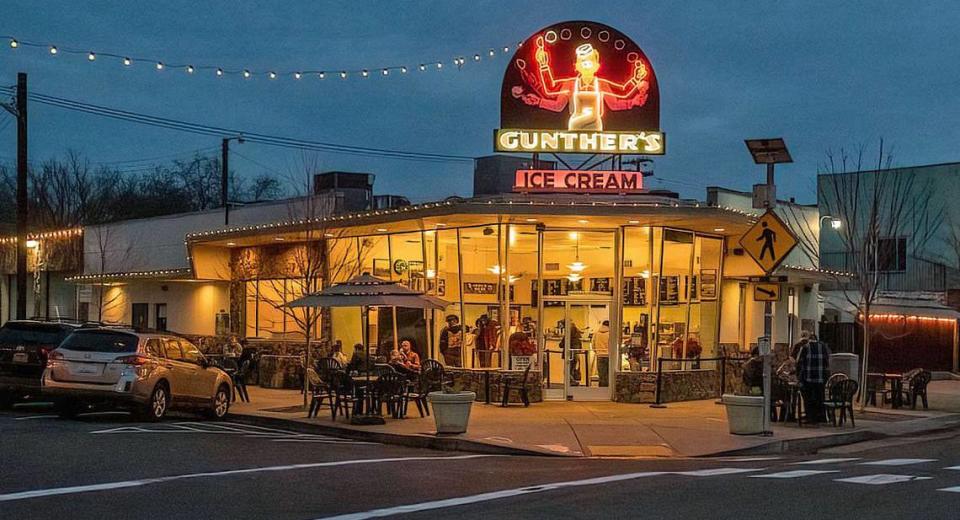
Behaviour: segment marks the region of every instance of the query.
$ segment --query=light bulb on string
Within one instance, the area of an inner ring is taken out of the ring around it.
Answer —
[[[276,79],[277,75],[275,72],[271,71],[268,74],[269,79],[273,80]]]
[[[406,72],[407,74],[407,68],[404,66],[403,65],[400,69],[401,73],[405,74]]]
[[[320,72],[318,75],[319,79],[321,79],[321,80],[325,79],[325,72]]]
[[[419,66],[419,70],[421,71],[425,71],[426,70],[426,66],[424,64],[420,64]]]
[[[244,68],[242,75],[243,73],[244,78],[248,79],[251,77],[251,73],[249,70],[245,69]]]
[[[185,69],[188,74],[193,74],[195,70],[194,66],[190,65],[187,65],[186,69]]]
[[[57,47],[55,46],[50,46],[49,51],[51,55],[55,55],[59,52]]]
[[[368,77],[369,73],[368,70],[364,69],[361,73],[363,77]]]
[[[490,49],[489,51],[489,55],[490,57],[494,57],[495,55],[496,54],[494,49]]]
[[[294,79],[298,79],[297,80],[301,79],[302,75],[302,73],[300,72],[295,72],[293,75]]]
[[[386,68],[385,67],[382,71],[382,74],[385,76],[389,74],[389,70]]]
[[[341,71],[340,74],[341,79],[346,79],[347,77],[347,72],[345,71]]]
[[[123,60],[123,64],[124,66],[128,66],[132,65],[132,59],[128,57],[124,57]]]
[[[436,67],[437,65],[437,69],[442,69],[443,65],[442,62],[437,62]]]
[[[17,48],[19,47],[19,43],[18,40],[14,39],[10,39],[9,44],[10,47],[13,48]]]
[[[509,51],[509,47],[505,46],[504,48],[503,46],[503,51],[504,53],[508,53]]]
[[[163,70],[164,66],[165,65],[161,62],[157,62],[156,65],[156,69],[159,70]]]
[[[480,61],[481,58],[479,54],[475,54],[474,57],[474,61]]]
[[[89,52],[87,57],[88,61],[92,61],[91,62],[96,60],[96,54],[93,52]]]
[[[216,75],[219,77],[223,76],[224,72],[222,68],[217,68],[216,71]]]

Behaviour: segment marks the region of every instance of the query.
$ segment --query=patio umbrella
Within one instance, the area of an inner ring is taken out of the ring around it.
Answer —
[[[439,298],[415,291],[396,282],[375,277],[368,273],[364,273],[345,282],[334,284],[316,293],[304,296],[287,304],[288,307],[361,307],[364,313],[363,342],[367,371],[368,386],[370,381],[368,333],[369,307],[398,307],[424,309],[444,309],[450,304]],[[397,348],[397,335],[393,334],[394,347]],[[396,319],[393,324],[396,328]]]

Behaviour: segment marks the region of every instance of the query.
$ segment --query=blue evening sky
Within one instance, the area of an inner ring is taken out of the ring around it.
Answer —
[[[614,26],[632,37],[650,57],[661,85],[663,130],[668,134],[668,155],[657,159],[654,185],[702,199],[707,184],[743,189],[762,179],[762,170],[753,165],[741,140],[748,137],[785,136],[796,162],[779,170],[780,195],[814,201],[814,175],[826,149],[868,143],[873,147],[881,136],[894,146],[894,164],[901,166],[960,160],[960,107],[956,92],[960,84],[960,45],[955,44],[960,8],[954,2],[536,1],[357,1],[105,2],[5,0],[0,8],[0,34],[67,47],[160,58],[168,62],[270,70],[357,68],[407,64],[412,72],[402,76],[317,80],[216,78],[209,72],[189,76],[181,70],[157,71],[148,63],[127,68],[105,56],[90,64],[83,55],[50,56],[44,49],[0,47],[0,85],[14,85],[17,71],[28,71],[32,91],[177,119],[314,140],[408,150],[476,156],[492,153],[492,129],[498,126],[500,85],[506,57],[467,63],[460,72],[451,67],[453,57],[517,42],[545,25],[569,19],[591,19]],[[219,145],[219,139],[138,126],[34,104],[31,108],[31,159],[38,161],[73,148],[99,163],[181,155]],[[418,201],[470,194],[472,164],[441,164],[321,154],[311,158],[325,168],[376,172],[378,193],[403,193]],[[284,173],[299,169],[301,152],[245,143],[231,164],[243,176],[268,168]],[[15,155],[15,128],[0,111],[0,161],[10,162]],[[444,71],[413,72],[418,62],[444,60]]]

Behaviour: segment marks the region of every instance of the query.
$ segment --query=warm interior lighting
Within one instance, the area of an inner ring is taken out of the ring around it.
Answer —
[[[646,279],[650,278],[650,271],[648,270],[644,270],[639,273],[640,277]]]
[[[436,278],[436,271],[433,269],[427,269],[426,272],[426,278],[428,279],[432,279]]]
[[[226,245],[230,247],[236,246],[236,243],[234,242],[227,242]]]
[[[569,281],[573,282],[577,282],[581,280],[582,280],[583,276],[581,274],[577,273],[571,273],[565,276]]]
[[[719,227],[718,228],[714,228],[714,232],[724,232],[725,230],[725,228]]]
[[[283,237],[274,237],[274,240],[277,241],[283,241],[286,239]]]
[[[25,243],[26,247],[32,249],[39,247],[39,241],[35,239],[27,239]]]
[[[579,260],[567,265],[567,268],[571,271],[579,273],[585,270],[588,266]]]
[[[505,272],[502,267],[498,264],[497,264],[487,268],[487,270],[496,275],[500,275],[501,273]]]
[[[638,224],[641,222],[638,220],[629,220],[628,223],[631,224]]]

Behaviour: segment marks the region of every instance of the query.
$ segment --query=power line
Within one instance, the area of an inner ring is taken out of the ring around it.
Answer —
[[[265,134],[202,124],[150,115],[102,106],[54,96],[32,93],[29,99],[41,104],[113,119],[200,135],[218,137],[242,135],[248,141],[278,147],[342,154],[431,162],[472,162],[474,157],[457,155],[420,152],[412,152],[390,149],[363,147]],[[0,92],[12,90],[5,87],[0,87]]]

